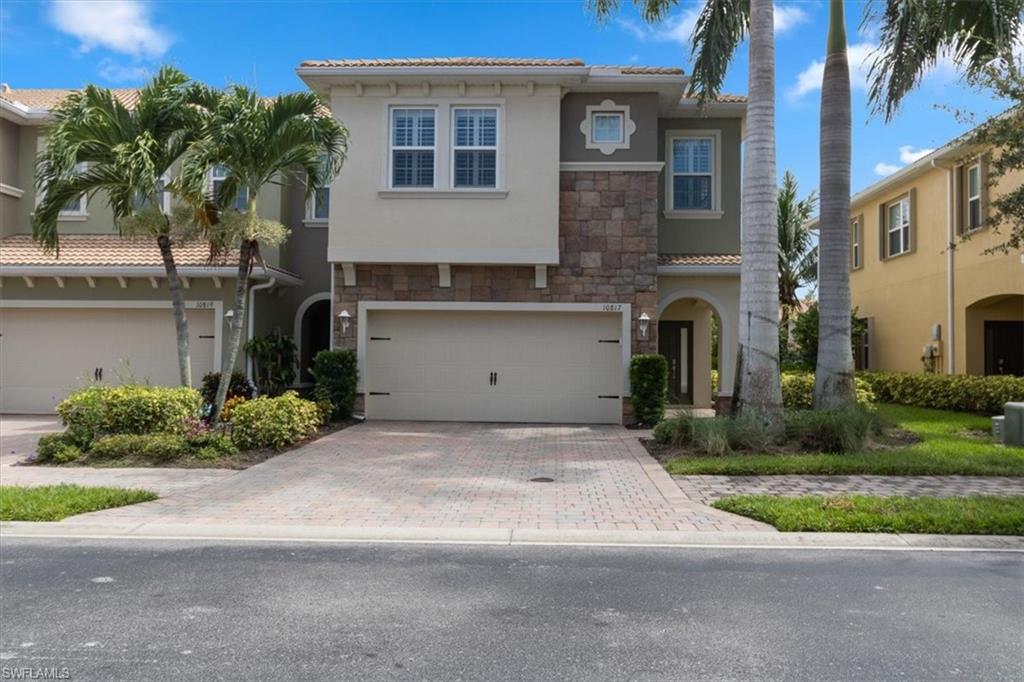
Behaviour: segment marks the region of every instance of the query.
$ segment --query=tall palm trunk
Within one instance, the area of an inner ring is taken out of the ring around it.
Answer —
[[[736,406],[739,411],[756,413],[767,422],[776,423],[781,419],[781,394],[779,356],[779,304],[775,132],[775,72],[773,6],[772,0],[750,0],[749,92],[742,201],[742,246],[739,353],[736,377]]]
[[[822,84],[820,116],[820,209],[819,284],[819,339],[814,397],[814,406],[818,409],[834,409],[853,402],[855,397],[851,339],[850,242],[849,227],[851,159],[851,93],[845,29],[844,0],[830,0],[830,19],[827,46],[827,55]]]
[[[172,252],[172,244],[169,236],[161,234],[157,238],[157,242],[166,272],[175,324],[179,370],[179,379],[182,386],[191,387],[191,370],[188,327],[183,288]]]
[[[234,313],[229,323],[229,332],[225,358],[222,363],[221,374],[212,416],[212,420],[215,425],[219,422],[230,383],[230,377],[236,362],[241,341],[242,330],[246,313],[246,302],[248,290],[248,279],[252,262],[254,242],[248,239],[243,239],[240,244],[235,296]]]

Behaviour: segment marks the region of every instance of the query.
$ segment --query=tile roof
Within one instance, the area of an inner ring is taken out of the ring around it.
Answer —
[[[730,94],[726,93],[720,93],[716,98],[716,102],[735,103],[747,103],[747,97],[743,95]]]
[[[41,246],[32,240],[31,235],[19,234],[0,239],[0,266],[92,266],[163,267],[163,262],[155,241],[150,239],[131,240],[108,234],[81,234],[60,236],[59,256],[55,253],[45,253]],[[208,242],[196,241],[174,246],[175,261],[179,267],[221,267],[233,265],[235,260],[228,254],[211,260]]]
[[[460,66],[473,67],[559,67],[586,66],[582,60],[573,58],[563,59],[515,58],[483,57],[435,57],[432,58],[349,59],[308,60],[301,62],[300,67],[349,68],[392,67],[456,67]]]
[[[658,265],[690,265],[713,266],[728,266],[741,264],[741,256],[738,254],[662,254],[658,256]]]
[[[652,66],[625,66],[617,67],[613,66],[612,68],[618,68],[622,74],[635,75],[683,75],[684,72],[682,68],[674,67]]]
[[[0,92],[0,98],[19,103],[26,107],[33,109],[52,109],[62,102],[67,96],[76,91],[75,89],[45,88],[22,88],[14,89],[8,88]],[[132,88],[111,89],[115,98],[128,108],[134,107],[138,100],[139,90]]]

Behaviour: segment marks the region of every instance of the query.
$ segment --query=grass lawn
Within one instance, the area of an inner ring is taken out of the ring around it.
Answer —
[[[990,418],[970,414],[898,405],[877,405],[878,413],[884,420],[916,434],[922,441],[895,449],[844,455],[812,454],[777,454],[755,455],[738,454],[719,457],[679,457],[664,463],[669,473],[677,475],[766,475],[799,474],[838,475],[846,474],[1024,476],[1024,448],[1007,448],[993,444],[987,435],[976,435],[969,432],[989,432]]]
[[[1024,535],[1024,496],[1006,497],[979,496],[952,498],[920,497],[883,497],[859,495],[786,497],[766,495],[741,495],[722,499],[714,503],[714,507],[771,524],[781,531],[957,534]]]
[[[58,521],[73,515],[154,500],[159,496],[149,491],[106,487],[86,487],[68,484],[34,487],[12,486],[0,486],[0,521]]]

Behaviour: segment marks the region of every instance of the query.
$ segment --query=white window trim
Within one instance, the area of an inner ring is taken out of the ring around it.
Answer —
[[[314,216],[315,198],[315,191],[318,189],[327,189],[330,195],[331,186],[327,185],[322,187],[314,187],[314,192],[309,197],[306,202],[305,215],[304,214],[303,224],[309,227],[326,227],[329,222],[330,210],[328,206],[328,217],[320,218]]]
[[[892,258],[904,255],[911,251],[911,234],[912,228],[910,214],[910,199],[909,195],[905,195],[900,198],[886,204],[886,242],[885,246],[887,258]],[[890,223],[890,208],[897,205],[901,205],[901,219],[905,217],[906,221],[895,228]],[[901,238],[901,244],[903,248],[897,253],[892,253],[890,249],[890,235],[896,231],[905,231]]]
[[[457,192],[467,191],[474,192],[494,192],[503,187],[502,168],[500,161],[502,157],[502,136],[503,124],[501,108],[495,105],[466,105],[454,104],[450,106],[448,127],[449,131],[449,190]],[[455,110],[495,110],[496,118],[495,146],[457,146],[455,140]],[[491,186],[455,186],[455,154],[457,150],[482,151],[495,151],[495,184]]]
[[[58,215],[58,220],[63,221],[83,221],[87,220],[89,216],[88,209],[87,195],[83,193],[80,197],[80,208],[77,210],[61,210]],[[84,170],[88,165],[84,162],[76,164],[76,170],[79,166]]]
[[[214,183],[215,179],[224,179],[221,177],[214,178],[214,174],[215,166],[212,166],[209,171],[207,180],[208,192],[212,195],[214,191]],[[244,187],[239,190],[245,192],[246,202],[248,204],[249,192],[248,187]],[[233,209],[233,207],[228,207],[229,209]]]
[[[859,218],[854,218],[851,222],[851,270],[859,270],[863,265],[863,237]]]
[[[666,130],[665,139],[665,204],[664,217],[668,219],[720,219],[724,214],[721,201],[722,187],[721,156],[722,158],[721,131],[716,129]],[[673,168],[673,140],[684,139],[702,139],[711,138],[713,146],[712,173],[712,206],[711,210],[674,209]]]
[[[977,162],[967,167],[965,182],[965,189],[967,194],[966,205],[967,210],[966,221],[966,227],[968,232],[974,232],[980,230],[984,225],[983,215],[981,217],[981,198],[982,194],[981,177],[981,164]],[[970,224],[970,208],[972,201],[977,201],[979,209],[979,225],[972,227]],[[970,176],[972,172],[977,172],[978,177],[977,190],[977,194],[973,195],[970,194]]]
[[[438,188],[438,159],[440,110],[436,104],[422,103],[424,104],[405,104],[389,106],[387,120],[387,188],[392,191],[427,191]],[[412,146],[394,147],[394,116],[396,111],[407,110],[423,110],[428,109],[434,111],[434,144],[430,146]],[[394,186],[393,165],[394,151],[397,149],[412,151],[425,151],[429,150],[433,152],[433,184],[429,186]]]
[[[587,105],[585,109],[585,117],[578,126],[585,137],[585,148],[589,150],[594,149],[598,150],[604,155],[612,155],[615,151],[630,148],[630,138],[636,131],[637,127],[630,114],[630,105],[619,105],[609,98],[596,105]],[[618,141],[594,141],[593,136],[593,119],[596,114],[610,114],[615,113],[621,115],[623,123],[622,132],[622,138]]]

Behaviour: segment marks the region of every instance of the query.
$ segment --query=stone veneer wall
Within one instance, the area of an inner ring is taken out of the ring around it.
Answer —
[[[344,286],[341,266],[336,264],[334,300],[335,312],[346,309],[352,314],[350,327],[343,338],[336,320],[333,331],[335,346],[356,348],[358,303],[362,301],[595,302],[631,303],[632,307],[632,353],[657,352],[657,211],[658,173],[649,172],[579,172],[560,173],[559,265],[548,267],[547,288],[536,289],[534,267],[451,265],[451,287],[440,288],[438,266],[386,264],[356,265],[356,286]],[[640,338],[637,320],[642,311],[652,317],[646,340]]]

